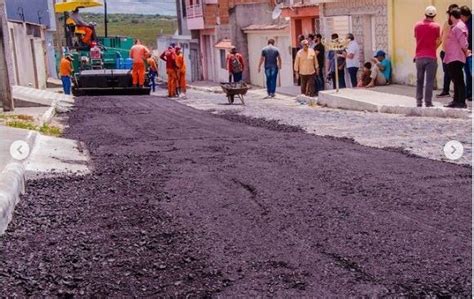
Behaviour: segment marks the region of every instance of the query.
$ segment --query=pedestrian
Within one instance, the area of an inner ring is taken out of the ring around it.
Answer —
[[[461,19],[466,25],[468,32],[468,41],[469,45],[468,47],[469,51],[466,60],[465,68],[464,68],[466,79],[466,100],[472,101],[472,38],[473,40],[472,31],[472,14],[471,9],[467,6],[462,6],[460,10],[461,10]]]
[[[301,93],[308,96],[314,96],[315,85],[314,81],[315,75],[318,71],[318,63],[315,51],[309,47],[309,43],[306,39],[302,43],[303,48],[297,52],[294,65],[294,70],[296,74],[301,80]]]
[[[262,72],[261,71],[262,64],[264,64],[265,75],[266,77],[267,98],[271,97],[275,97],[278,73],[281,68],[282,62],[279,50],[275,45],[275,39],[269,39],[266,48],[265,46],[262,50],[260,61],[258,67],[258,73]]]
[[[232,48],[230,53],[227,58],[227,69],[229,73],[229,82],[231,82],[233,78],[233,82],[237,83],[242,81],[242,76],[244,69],[244,61],[243,56],[239,53],[238,52],[236,48],[234,48],[236,47]]]
[[[157,91],[156,90],[156,78],[158,74],[158,69],[157,64],[155,60],[150,53],[148,57],[146,63],[147,61],[148,69],[149,83],[151,87],[153,92]]]
[[[177,90],[176,83],[176,76],[177,78],[176,69],[177,69],[176,64],[176,54],[173,45],[170,45],[167,50],[166,50],[160,55],[160,59],[161,59],[166,62],[167,83],[168,93],[168,97],[176,97],[177,95],[176,88]]]
[[[345,54],[346,52],[346,64],[348,72],[350,77],[351,83],[353,88],[357,86],[357,75],[360,65],[359,57],[360,49],[359,45],[358,44],[355,40],[354,34],[350,33],[348,34],[347,35],[347,39],[350,41],[348,45]]]
[[[176,57],[177,77],[177,86],[179,90],[179,95],[183,97],[184,99],[186,96],[186,67],[185,58],[183,52],[182,52],[180,47],[175,47],[176,53]]]
[[[328,67],[328,79],[332,80],[333,84],[333,88],[336,89],[336,70],[338,74],[338,78],[339,88],[346,88],[345,77],[345,71],[344,73],[345,65],[345,57],[342,51],[336,51],[332,50],[328,52],[329,69]],[[338,34],[335,33],[330,36],[333,42],[337,42],[339,38]],[[337,71],[336,68],[336,58],[337,60]]]
[[[313,33],[309,33],[311,34],[308,34],[308,38],[307,39],[309,43],[309,47],[314,49],[315,43],[315,35]]]
[[[358,82],[357,87],[367,87],[372,81],[371,75],[372,73],[372,63],[370,62],[366,62],[363,67],[363,69],[360,78]]]
[[[426,107],[433,107],[432,99],[437,68],[438,67],[436,50],[441,44],[441,37],[440,26],[434,20],[438,10],[433,6],[428,6],[425,10],[425,19],[417,23],[414,28],[414,34],[416,41],[416,49],[415,60],[417,72],[417,79],[416,102],[418,107],[422,107],[423,99]],[[425,82],[426,77],[426,85],[423,96],[423,90]]]
[[[303,48],[302,43],[305,39],[306,41],[305,35],[301,34],[298,37],[297,49],[298,51]]]
[[[142,45],[140,40],[137,39],[134,46],[130,49],[130,56],[133,60],[132,75],[133,85],[141,88],[144,86],[145,80],[145,72],[146,68],[145,66],[145,62],[148,57],[150,53],[148,49],[143,45]]]
[[[71,54],[67,54],[61,59],[60,64],[59,74],[62,82],[64,94],[69,95],[71,94],[71,77],[74,70],[73,67],[72,63],[74,59],[72,55]]]
[[[461,12],[459,8],[454,8],[449,13],[449,19],[450,29],[446,40],[445,51],[446,52],[444,61],[448,66],[448,71],[454,85],[454,94],[453,101],[444,107],[455,108],[467,108],[465,101],[466,99],[466,88],[463,73],[464,66],[466,63],[466,57],[469,56],[468,30],[465,24],[461,20]]]
[[[320,90],[324,90],[324,77],[323,73],[325,66],[325,48],[323,44],[322,43],[322,35],[320,34],[316,34],[315,39],[315,44],[314,48],[313,48],[316,54],[319,68],[318,67],[318,72],[316,75],[315,81],[316,89],[316,95],[318,95]]]
[[[446,12],[447,14],[447,19],[444,23],[442,29],[441,37],[442,45],[442,49],[440,52],[440,56],[442,63],[442,67],[444,75],[443,76],[443,88],[441,92],[437,96],[437,98],[450,97],[450,85],[452,80],[449,76],[449,73],[447,69],[447,65],[444,61],[445,53],[444,46],[445,48],[446,41],[449,31],[450,28],[449,23],[449,11],[454,8],[458,8],[460,7],[456,4],[451,4]]]
[[[390,81],[391,77],[391,71],[392,69],[390,60],[386,58],[386,53],[382,50],[378,50],[375,54],[373,60],[373,64],[371,72],[371,82],[366,87],[370,88],[370,87],[387,85]]]

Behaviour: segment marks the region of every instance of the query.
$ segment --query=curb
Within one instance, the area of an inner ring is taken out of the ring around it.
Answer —
[[[468,119],[472,118],[472,111],[465,109],[454,109],[442,107],[424,108],[404,106],[389,106],[381,104],[376,104],[346,97],[342,95],[336,95],[328,93],[321,93],[317,101],[318,105],[331,108],[358,111],[379,113],[394,114],[409,116],[426,117],[448,118],[461,119]]]
[[[11,159],[11,160],[0,173],[0,235],[4,234],[12,218],[15,206],[20,200],[20,195],[25,193],[25,168],[22,162]],[[29,144],[31,153],[36,145],[38,133],[32,131],[26,139],[25,141]]]

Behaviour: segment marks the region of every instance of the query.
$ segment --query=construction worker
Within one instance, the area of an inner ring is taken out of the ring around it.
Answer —
[[[148,49],[143,45],[142,45],[140,40],[137,39],[134,46],[130,49],[130,56],[133,60],[132,75],[133,85],[141,88],[144,86],[145,80],[145,69],[146,71],[145,62],[148,57],[149,57],[150,53]]]
[[[71,94],[71,78],[73,71],[73,66],[72,64],[73,58],[71,54],[67,54],[61,59],[60,64],[59,74],[62,82],[64,94],[69,95]]]
[[[148,75],[149,73],[149,77],[151,88],[152,86],[152,91],[155,92],[156,90],[156,81],[155,79],[158,74],[158,69],[157,64],[155,60],[152,56],[151,54],[150,54],[147,60],[147,64],[149,68]]]
[[[176,63],[176,55],[175,50],[173,46],[169,46],[167,50],[163,52],[160,56],[161,59],[166,62],[166,67],[168,83],[168,97],[175,97],[177,96],[176,89],[177,70]]]
[[[85,22],[81,17],[79,13],[79,9],[77,7],[71,14],[71,16],[70,16],[74,23],[77,32],[83,32],[83,35],[82,42],[90,47],[92,42],[96,39],[95,34],[95,30],[94,26],[90,24]]]
[[[186,98],[186,67],[184,55],[180,47],[176,47],[175,49],[176,53],[177,81],[177,86],[179,90],[180,95],[181,95]]]

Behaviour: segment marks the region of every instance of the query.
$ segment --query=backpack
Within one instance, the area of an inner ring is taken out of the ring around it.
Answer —
[[[241,63],[236,55],[232,55],[230,58],[230,62],[232,67],[232,72],[235,73],[239,73],[243,71],[243,68]]]

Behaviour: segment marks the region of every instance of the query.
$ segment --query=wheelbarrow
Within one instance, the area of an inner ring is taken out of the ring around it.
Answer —
[[[228,99],[228,104],[233,104],[234,102],[234,97],[237,96],[241,101],[244,106],[245,104],[244,97],[247,93],[247,91],[251,88],[244,82],[221,82],[220,85],[224,92],[225,92]]]

